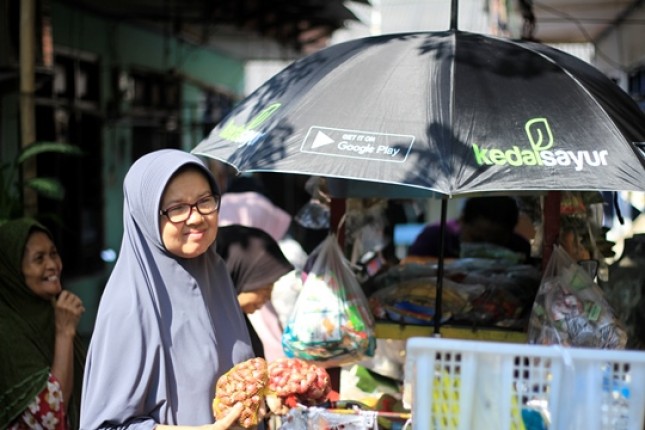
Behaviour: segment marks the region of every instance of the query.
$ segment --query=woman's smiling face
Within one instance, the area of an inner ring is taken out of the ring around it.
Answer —
[[[38,296],[45,300],[50,300],[58,295],[62,289],[60,278],[62,270],[62,261],[55,245],[47,234],[43,231],[35,230],[30,235],[26,243],[22,261],[22,272],[24,276],[26,285]]]
[[[204,253],[214,243],[218,229],[218,210],[208,215],[203,215],[193,206],[187,220],[181,222],[173,223],[164,215],[160,215],[160,228],[163,244],[170,253],[183,258],[194,258]],[[183,204],[193,205],[201,199],[213,193],[205,174],[196,167],[190,167],[182,170],[170,179],[162,196],[160,209],[165,210]]]

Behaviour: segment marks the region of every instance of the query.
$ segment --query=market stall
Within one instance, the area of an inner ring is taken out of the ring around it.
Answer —
[[[432,264],[392,267],[383,279],[383,291],[397,290],[391,294],[393,301],[409,303],[418,296],[417,306],[427,305],[427,315],[400,312],[394,318],[407,317],[399,321],[386,322],[392,315],[384,314],[376,323],[377,338],[408,339],[406,357],[407,402],[412,411],[414,428],[503,428],[557,428],[640,429],[643,421],[642,413],[645,354],[635,351],[625,352],[626,332],[624,325],[615,315],[585,267],[572,260],[564,247],[551,244],[547,264],[539,266],[536,292],[530,304],[532,323],[520,329],[510,330],[483,323],[476,327],[455,323],[448,317],[441,325],[441,337],[434,334],[432,303],[437,289],[426,289],[425,298],[418,292],[430,283],[428,277],[437,274]],[[578,236],[581,232],[586,238],[576,237],[576,245],[588,244],[586,249],[569,248],[569,252],[582,258],[603,240],[585,231],[590,220],[582,217],[584,202],[571,200],[572,193],[558,193],[556,223],[560,239]],[[470,276],[482,268],[470,265],[471,261],[458,261],[446,264],[444,291],[444,311],[453,312],[448,302],[456,300],[451,279],[455,274],[463,276],[460,270],[465,262]],[[525,344],[529,342],[574,347],[576,351]],[[500,286],[500,281],[488,273],[488,279]],[[509,264],[503,272],[518,270]],[[573,227],[578,223],[585,228],[579,231]]]
[[[603,74],[577,58],[541,44],[508,40],[456,30],[458,1],[454,1],[450,29],[444,32],[421,32],[371,37],[334,45],[294,62],[245,99],[191,152],[226,162],[241,172],[280,172],[328,178],[334,202],[357,198],[431,198],[441,200],[441,225],[445,227],[447,199],[495,194],[538,193],[544,195],[543,260],[547,264],[559,233],[560,191],[642,190],[645,183],[645,159],[635,143],[645,141],[645,116],[632,99]],[[413,332],[444,338],[448,335],[523,342],[521,330],[488,329],[484,325],[453,327],[447,317],[474,318],[447,300],[450,295],[459,300],[449,283],[480,269],[482,277],[490,276],[492,268],[466,267],[460,274],[440,255],[431,277],[433,294],[422,294],[432,325],[408,324],[422,319],[418,307],[411,310],[393,325],[376,323],[375,336],[407,338]],[[440,362],[439,369],[430,364],[417,367],[416,391],[434,395],[412,397],[412,427],[419,429],[429,428],[428,415],[446,394],[427,385],[438,376],[448,391],[458,385],[455,378],[442,377]],[[346,209],[332,210],[332,234],[338,232],[342,244],[344,229],[337,229]],[[459,375],[459,386],[465,387],[485,372],[481,370]],[[457,418],[435,428],[469,428],[465,420]],[[503,297],[504,289],[498,289],[493,305],[512,301]],[[346,315],[348,321],[366,311],[360,307]],[[401,307],[381,309],[402,316]],[[428,286],[405,286],[413,293]],[[461,403],[461,412],[472,412]],[[327,281],[325,291],[335,290]],[[414,417],[425,411],[421,422]],[[488,301],[481,309],[492,309]],[[460,362],[453,369],[465,369]],[[643,418],[634,414],[632,422]],[[337,332],[338,324],[329,327]],[[451,357],[462,352],[453,350]]]
[[[434,337],[433,313],[425,315],[426,320],[416,321],[390,321],[377,319],[375,325],[375,337],[382,341],[396,339],[405,341],[411,337],[423,336],[428,342],[422,341],[418,351],[405,357],[415,363],[419,360],[428,361],[427,365],[436,369],[449,365],[453,380],[459,375],[466,363],[461,361],[470,353],[476,363],[481,362],[484,367],[490,364],[502,366],[501,373],[508,372],[515,387],[522,381],[512,378],[524,368],[528,372],[543,372],[538,376],[531,376],[539,382],[539,378],[548,378],[548,384],[530,396],[525,393],[515,399],[509,395],[509,400],[517,402],[514,408],[501,401],[492,404],[498,405],[489,412],[494,415],[508,406],[509,410],[508,416],[490,418],[495,420],[516,419],[523,412],[539,417],[546,411],[535,407],[526,407],[525,403],[531,398],[534,403],[539,401],[550,402],[558,402],[551,395],[551,391],[559,390],[566,391],[567,382],[557,383],[550,381],[557,376],[557,372],[577,372],[581,372],[584,368],[583,374],[575,377],[573,381],[591,388],[596,382],[585,380],[588,376],[607,367],[603,357],[613,361],[618,370],[611,370],[610,377],[619,389],[629,390],[630,398],[626,399],[619,396],[617,401],[598,399],[593,401],[600,406],[591,409],[594,413],[601,410],[611,410],[615,420],[621,419],[638,422],[641,416],[639,412],[628,409],[640,401],[640,371],[642,354],[627,354],[617,351],[613,354],[595,354],[598,349],[619,350],[625,346],[622,340],[623,334],[616,320],[608,314],[609,310],[596,307],[600,312],[590,320],[590,315],[583,312],[571,314],[569,320],[576,326],[584,329],[576,333],[580,338],[563,339],[570,334],[564,331],[559,339],[546,339],[543,343],[555,343],[566,346],[581,346],[575,344],[581,340],[589,347],[593,347],[594,351],[585,350],[586,359],[576,357],[581,362],[573,367],[566,367],[566,353],[563,357],[562,349],[556,349],[556,352],[531,348],[525,349],[526,344],[529,336],[525,326],[512,328],[487,325],[487,321],[479,321],[477,325],[459,323],[447,317],[442,323],[440,338]],[[410,401],[408,409],[402,408],[395,412],[382,408],[382,405],[368,401],[363,403],[367,397],[343,397],[344,402],[328,403],[312,407],[294,406],[282,417],[303,427],[283,427],[287,428],[305,428],[312,423],[323,423],[330,426],[343,424],[347,428],[367,429],[372,427],[372,423],[380,419],[394,426],[403,425],[408,419],[419,415],[420,411],[414,409],[414,402]],[[496,266],[499,262],[492,260],[485,266],[472,266],[472,260],[464,261],[455,260],[446,264],[445,270],[444,309],[451,309],[448,303],[453,300],[455,275],[463,281],[464,276],[479,277],[478,270],[490,270],[485,277],[499,286],[504,286],[504,282],[496,276],[513,272],[514,278],[528,278],[537,286],[546,281],[550,282],[558,276],[544,276],[552,271],[547,264],[544,268],[539,263],[533,268],[538,272],[524,272],[525,268],[510,265],[503,267]],[[467,394],[459,395],[461,388],[469,383],[479,384],[484,382],[464,376],[465,380],[460,379],[459,385],[452,385],[451,379],[439,371],[436,378],[427,378],[434,384],[441,384],[436,388],[432,388],[438,397],[433,397],[434,404],[443,404],[454,413],[446,419],[450,424],[440,428],[457,428],[458,423],[467,419],[453,411],[467,410]],[[406,288],[415,293],[418,288],[425,288],[424,284],[432,275],[436,275],[436,263],[427,263],[419,265],[392,267],[394,273],[380,272],[381,276],[387,274],[383,283],[382,291],[402,280]],[[567,230],[558,230],[558,235],[562,237],[571,231],[572,220],[566,218],[573,215],[571,208],[578,205],[571,202],[569,193],[558,193],[557,225]],[[347,207],[354,208],[358,206],[348,198],[338,200],[344,209],[342,216],[332,210],[335,219],[339,220],[335,228],[344,223],[348,216]],[[449,344],[447,351],[436,350],[444,345],[440,339],[459,342],[476,340],[483,341],[491,346],[472,346],[468,343]],[[552,313],[560,304],[556,301],[552,301],[556,306],[546,305],[547,300],[543,294],[535,301]],[[550,364],[545,368],[536,367],[536,363],[547,358],[556,361],[556,358],[565,363]],[[580,302],[602,305],[602,298],[586,295]],[[524,365],[509,361],[514,355],[526,358],[528,364]],[[422,297],[426,304],[433,305],[435,297],[432,293]],[[349,242],[355,239],[354,231],[346,231],[344,240]],[[589,344],[588,334],[595,334],[601,343]],[[445,356],[439,361],[429,360],[438,351]],[[551,419],[552,426],[565,420],[573,419],[568,417]],[[592,286],[581,288],[580,284],[576,284],[579,291],[595,291]],[[362,285],[368,294],[374,286],[364,282]],[[612,336],[608,336],[613,328],[613,339],[618,339],[618,343],[611,344]],[[493,357],[487,357],[480,349],[486,350],[494,351],[487,353]],[[358,382],[362,387],[366,386],[366,380],[362,379]],[[443,390],[452,390],[455,394],[448,396]],[[371,278],[376,279],[380,276],[377,270]],[[586,269],[574,263],[584,274]],[[602,419],[588,412],[586,416]],[[426,380],[412,376],[413,381]],[[578,415],[578,424],[588,421],[580,421],[582,415]],[[428,420],[427,415],[420,414],[423,420]],[[485,397],[477,396],[475,403]],[[399,291],[398,298],[402,297],[404,291]],[[427,395],[427,388],[419,388]],[[584,236],[588,227],[581,230]],[[590,322],[597,323],[595,327],[590,326]],[[422,404],[427,403],[427,399],[423,397]],[[482,414],[483,409],[478,409],[477,414]],[[388,396],[378,395],[379,400]],[[564,370],[553,366],[565,366]],[[503,386],[503,390],[510,390],[508,386]],[[501,423],[499,428],[517,428],[515,427],[503,427]],[[498,342],[503,342],[504,346],[500,347]],[[345,254],[353,254],[347,249]],[[536,294],[531,299],[532,306]],[[509,393],[518,394],[512,389]],[[590,220],[584,219],[583,225]],[[359,275],[359,279],[367,280]],[[412,374],[419,370],[411,370]],[[353,360],[346,362],[351,365]],[[547,412],[557,413],[548,409]],[[376,199],[370,199],[371,204]],[[356,360],[362,357],[356,355]],[[413,389],[408,386],[408,392]],[[350,404],[350,409],[344,408]],[[364,378],[365,374],[357,377]],[[493,388],[491,392],[498,392]],[[514,345],[519,345],[516,350]],[[519,425],[516,420],[514,425]],[[589,309],[594,310],[593,305]],[[412,368],[417,364],[411,364]],[[424,408],[423,413],[428,412]],[[575,303],[569,301],[570,305]],[[417,393],[417,398],[421,395]]]

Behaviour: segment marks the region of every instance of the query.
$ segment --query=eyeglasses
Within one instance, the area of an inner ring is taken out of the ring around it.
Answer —
[[[210,195],[200,199],[193,204],[188,204],[186,203],[173,206],[164,210],[160,210],[160,215],[166,216],[170,222],[175,223],[185,222],[191,215],[194,207],[200,215],[209,215],[219,210],[221,200],[219,196]]]

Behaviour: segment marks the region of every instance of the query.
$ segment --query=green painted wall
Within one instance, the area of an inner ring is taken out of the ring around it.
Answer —
[[[132,27],[121,23],[108,21],[81,11],[72,9],[65,5],[53,2],[52,9],[53,33],[55,45],[99,54],[106,68],[110,66],[140,66],[160,71],[176,69],[204,82],[227,89],[234,93],[242,94],[244,81],[244,63],[211,50],[185,43],[171,38],[166,38],[163,34]]]
[[[188,151],[197,144],[202,135],[196,130],[190,129],[188,125],[199,119],[204,87],[213,87],[234,95],[242,95],[244,87],[244,63],[214,51],[182,42],[159,33],[112,21],[53,1],[51,7],[54,45],[67,53],[94,56],[99,60],[101,75],[101,94],[100,109],[106,119],[102,130],[103,142],[103,170],[99,173],[103,178],[105,248],[119,252],[122,234],[122,187],[123,179],[132,161],[130,157],[132,146],[131,123],[127,116],[121,119],[107,118],[108,104],[114,99],[112,78],[114,69],[131,70],[147,70],[161,73],[174,70],[190,78],[182,81],[182,96],[181,119],[186,126],[182,131],[182,147]],[[109,265],[105,272],[80,279],[75,279],[66,287],[79,294],[84,301],[87,311],[81,322],[80,332],[88,337],[91,332],[100,294],[111,269]],[[3,121],[12,112],[3,105]],[[0,127],[4,134],[11,133],[12,128]]]
[[[242,94],[244,86],[244,63],[208,49],[185,43],[157,33],[106,20],[58,3],[52,2],[52,14],[54,45],[73,51],[88,52],[98,54],[102,72],[101,102],[103,110],[112,97],[111,76],[113,67],[126,69],[139,68],[163,72],[174,69],[199,81],[235,94]],[[132,143],[127,120],[122,123],[104,125],[104,150],[105,218],[110,221],[106,226],[106,247],[118,249],[121,237],[122,179],[130,164],[129,156]],[[194,84],[186,83],[182,85],[183,103],[183,120],[195,117],[195,106],[200,106],[202,94]],[[196,144],[199,137],[187,131],[184,135],[183,147],[188,150]]]

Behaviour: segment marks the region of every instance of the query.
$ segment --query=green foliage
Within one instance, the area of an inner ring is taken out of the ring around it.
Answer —
[[[57,179],[53,178],[45,178],[43,177],[39,178],[37,177],[25,182],[25,186],[34,189],[38,194],[51,199],[58,200],[63,200],[65,193],[65,191],[62,185]]]
[[[22,152],[19,155],[17,162],[20,164],[26,160],[34,157],[40,154],[47,153],[56,153],[70,155],[82,155],[82,152],[79,147],[65,143],[55,142],[37,142],[24,148]]]
[[[24,189],[29,188],[34,190],[38,195],[57,200],[63,200],[65,192],[63,185],[55,178],[38,177],[23,181],[19,173],[24,162],[41,154],[50,154],[54,153],[73,156],[79,156],[83,154],[80,148],[71,144],[56,142],[37,142],[24,148],[12,162],[0,164],[0,224],[23,215],[22,195]]]

